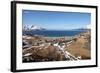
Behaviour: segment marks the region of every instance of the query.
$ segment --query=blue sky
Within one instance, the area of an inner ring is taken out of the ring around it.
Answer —
[[[22,15],[22,19],[23,25],[34,25],[45,28],[50,30],[54,29],[52,30],[63,30],[76,29],[88,27],[86,26],[91,24],[91,14],[89,13],[84,13],[80,12],[82,13],[76,12],[65,12],[51,11],[43,11],[29,10],[23,10]]]

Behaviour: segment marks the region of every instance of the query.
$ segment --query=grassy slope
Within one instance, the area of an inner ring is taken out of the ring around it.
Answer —
[[[77,39],[77,40],[72,43],[69,47],[66,47],[69,49],[65,49],[72,54],[77,57],[77,56],[81,56],[83,60],[84,59],[90,59],[91,57],[91,50],[86,47],[86,42],[88,42],[89,46],[91,44],[87,41],[89,41],[89,39],[85,39],[82,37],[78,38]],[[84,36],[85,37],[87,38],[88,37]],[[85,47],[85,48],[84,49],[84,47]]]

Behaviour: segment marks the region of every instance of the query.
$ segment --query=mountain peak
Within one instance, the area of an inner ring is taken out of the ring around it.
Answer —
[[[23,28],[24,31],[28,31],[35,30],[46,30],[43,28],[38,26],[32,25],[24,25]]]

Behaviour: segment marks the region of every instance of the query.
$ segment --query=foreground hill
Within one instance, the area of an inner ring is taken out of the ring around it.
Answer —
[[[72,54],[77,57],[77,56],[81,56],[82,59],[90,59],[91,57],[91,39],[90,41],[91,38],[89,30],[88,32],[84,33],[81,34],[76,37],[70,46],[68,46],[66,50]]]

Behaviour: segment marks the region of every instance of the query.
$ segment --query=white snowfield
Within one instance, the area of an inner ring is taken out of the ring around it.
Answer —
[[[30,24],[32,25],[25,25],[23,26],[23,30],[27,31],[28,30],[40,30],[45,29],[39,26],[34,25]]]
[[[32,55],[32,53],[28,53],[22,56],[24,56],[24,57]]]

